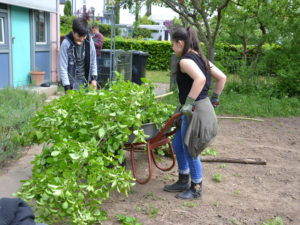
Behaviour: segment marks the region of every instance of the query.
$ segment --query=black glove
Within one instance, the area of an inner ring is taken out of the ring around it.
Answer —
[[[210,98],[211,103],[213,106],[215,108],[219,106],[219,101],[218,97],[219,99],[219,94],[217,93],[213,90],[213,93],[211,99]]]
[[[69,85],[65,85],[67,86],[64,86],[65,93],[69,90],[71,90],[71,86]]]

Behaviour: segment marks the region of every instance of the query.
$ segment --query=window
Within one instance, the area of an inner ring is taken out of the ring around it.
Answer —
[[[47,43],[46,22],[46,13],[42,11],[35,11],[34,14],[35,27],[36,39],[36,43],[39,44],[45,44]]]
[[[3,21],[4,19],[0,17],[0,44],[4,44],[4,22]]]

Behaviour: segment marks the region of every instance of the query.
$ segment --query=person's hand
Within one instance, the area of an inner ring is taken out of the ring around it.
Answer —
[[[97,81],[96,80],[92,80],[91,82],[91,86],[92,86],[94,90],[97,90]]]
[[[182,106],[181,111],[182,114],[188,117],[192,115],[192,111],[193,105],[191,104],[193,104],[195,100],[188,96],[186,100],[184,105]]]
[[[211,103],[213,106],[215,108],[219,106],[219,101],[218,97],[219,99],[219,94],[217,93],[213,90],[213,93],[211,99],[210,98]]]
[[[71,90],[71,86],[70,85],[66,85],[64,86],[63,86],[65,91],[65,95],[69,89],[70,90]]]

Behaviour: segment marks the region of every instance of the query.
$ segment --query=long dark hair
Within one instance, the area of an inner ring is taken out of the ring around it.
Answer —
[[[182,54],[182,56],[186,54],[190,49],[194,50],[199,56],[202,60],[205,65],[207,71],[211,70],[210,69],[209,63],[207,59],[201,50],[200,44],[196,31],[191,27],[187,27],[189,28],[179,28],[172,33],[171,37],[172,41],[179,42],[177,41],[182,40],[184,43],[184,48]]]

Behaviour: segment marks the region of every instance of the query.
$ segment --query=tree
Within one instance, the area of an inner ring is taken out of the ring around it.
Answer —
[[[64,11],[64,15],[67,16],[72,16],[71,4],[70,0],[67,0],[65,3]]]
[[[250,51],[253,55],[252,63],[256,62],[264,44],[268,43],[272,44],[279,40],[282,35],[282,30],[286,25],[286,18],[291,15],[290,9],[292,1],[288,0],[273,1],[269,0],[240,0],[237,2],[231,1],[233,2],[228,7],[228,12],[223,19],[223,26],[221,40],[226,43],[234,49],[234,47],[230,44],[242,44],[243,48],[242,52],[245,63],[247,60],[248,54]],[[248,45],[253,45],[253,48],[248,48]]]
[[[208,57],[210,61],[214,62],[214,49],[217,36],[220,28],[222,17],[231,0],[213,0],[209,1],[205,0],[157,0],[165,5],[170,8],[174,11],[178,13],[180,17],[184,20],[183,23],[187,25],[191,25],[195,27],[198,31],[200,36],[201,41],[203,41],[206,47],[208,53]]]

